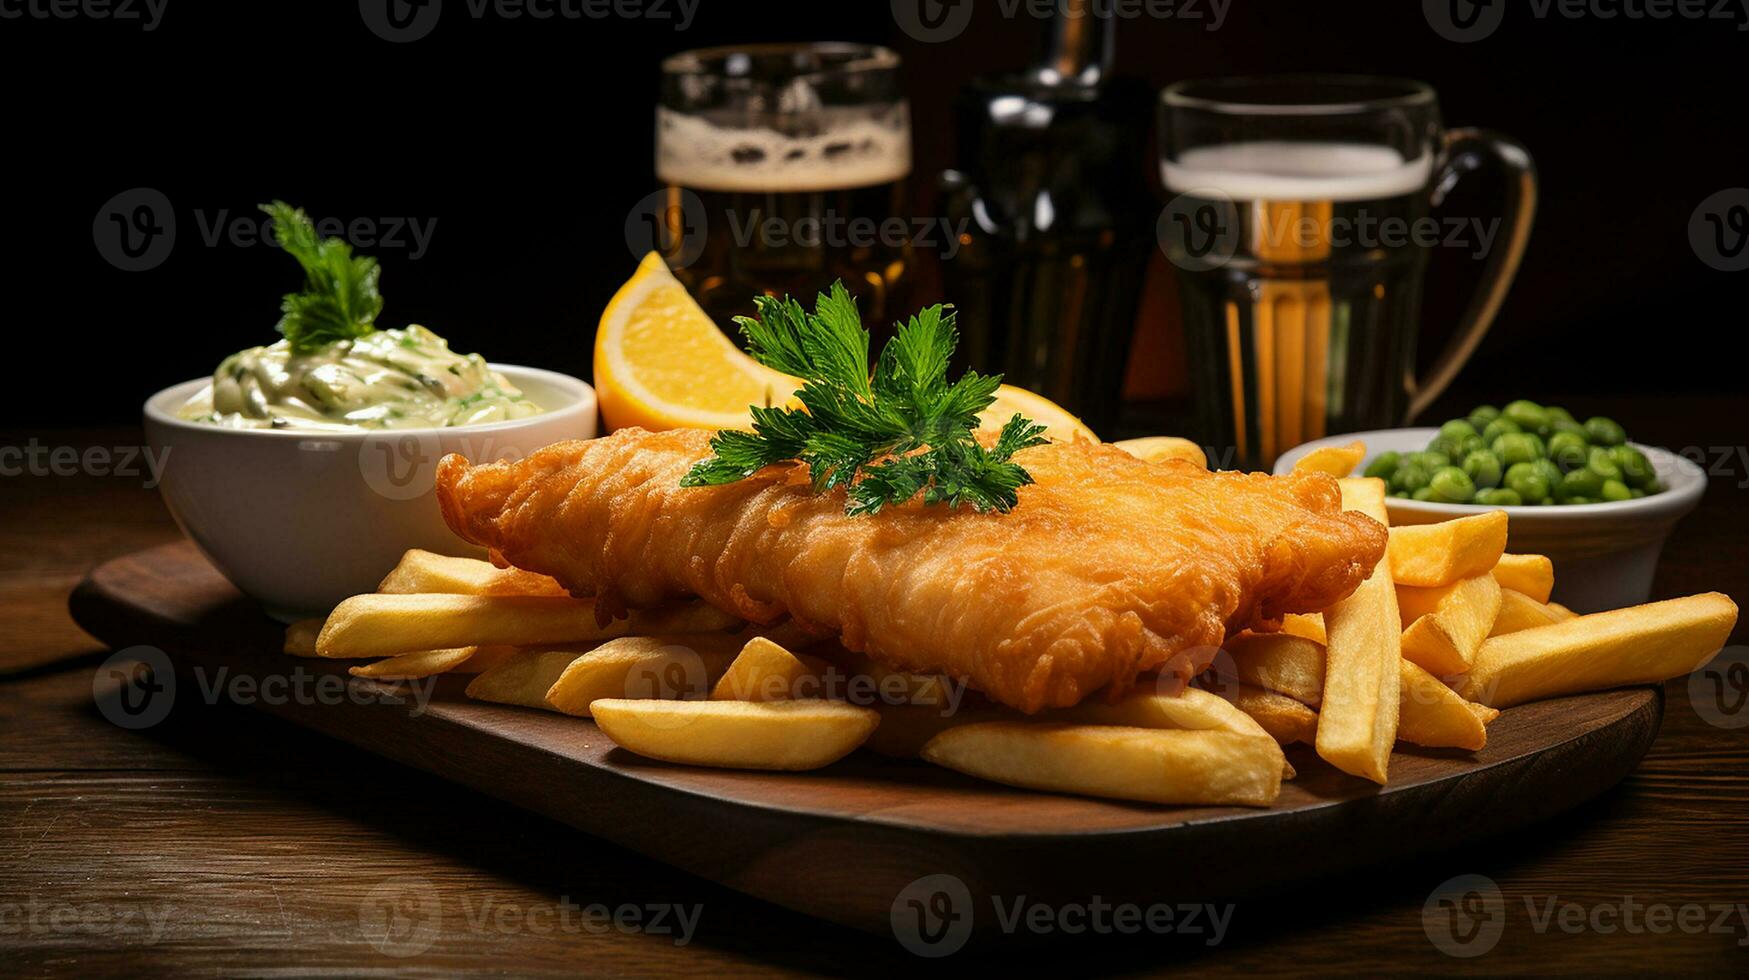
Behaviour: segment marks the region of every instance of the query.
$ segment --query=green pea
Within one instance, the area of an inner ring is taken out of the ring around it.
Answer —
[[[1476,486],[1464,470],[1454,466],[1446,466],[1433,473],[1427,488],[1431,493],[1431,498],[1442,502],[1455,503],[1464,503],[1469,501],[1475,493]]]
[[[1491,488],[1498,487],[1503,476],[1504,467],[1500,459],[1488,450],[1483,449],[1469,452],[1463,458],[1462,469],[1477,488]]]
[[[1578,426],[1576,419],[1565,408],[1554,406],[1548,406],[1545,410],[1549,416],[1552,424],[1558,428],[1562,423]]]
[[[1491,448],[1504,465],[1510,466],[1516,463],[1533,461],[1543,457],[1547,449],[1540,438],[1532,433],[1505,433],[1493,440]]]
[[[1492,405],[1484,404],[1477,407],[1470,412],[1468,418],[1472,425],[1479,430],[1500,417],[1502,410]]]
[[[1573,497],[1595,497],[1601,494],[1605,478],[1589,468],[1572,470],[1563,476],[1555,492],[1556,497],[1564,502],[1573,502]]]
[[[1520,462],[1507,467],[1504,479],[1506,488],[1518,494],[1524,503],[1540,503],[1550,498],[1551,485],[1549,479],[1531,462]]]
[[[1478,429],[1468,421],[1463,419],[1453,419],[1443,424],[1439,430],[1439,437],[1448,440],[1459,440],[1467,436],[1479,435]]]
[[[1655,481],[1655,471],[1649,459],[1637,448],[1626,444],[1609,448],[1612,458],[1621,471],[1623,481],[1631,488],[1643,489]]]
[[[1591,442],[1598,445],[1607,446],[1623,445],[1627,440],[1625,430],[1616,422],[1606,417],[1595,416],[1586,420],[1584,425]]]
[[[1595,498],[1584,496],[1572,496],[1560,502],[1569,505],[1582,505],[1596,502]]]
[[[1412,491],[1411,498],[1418,501],[1429,501],[1434,499],[1432,487],[1425,486]]]
[[[1523,432],[1522,428],[1507,418],[1501,417],[1488,422],[1482,430],[1481,434],[1483,439],[1492,445],[1499,436],[1505,434]]]
[[[1598,474],[1605,480],[1616,479],[1622,479],[1623,475],[1622,469],[1616,464],[1613,454],[1609,448],[1598,446],[1591,449],[1587,458],[1587,468]]]
[[[1633,499],[1639,499],[1644,497],[1647,495],[1647,491],[1639,488],[1630,488],[1630,497]]]
[[[1396,469],[1389,480],[1390,489],[1411,492],[1426,486],[1432,473],[1417,461],[1407,460]]]
[[[1547,411],[1535,402],[1520,399],[1507,404],[1502,411],[1502,416],[1516,424],[1524,431],[1537,431],[1550,424],[1550,420]]]
[[[1535,471],[1541,474],[1551,489],[1551,497],[1553,488],[1558,486],[1563,476],[1562,472],[1554,462],[1546,458],[1540,458],[1532,462]]]
[[[1552,434],[1547,443],[1548,456],[1564,471],[1583,467],[1586,463],[1590,448],[1582,434],[1563,431]]]
[[[1401,461],[1401,453],[1394,451],[1387,451],[1376,457],[1365,469],[1364,476],[1371,478],[1382,478],[1388,480],[1398,467]]]
[[[1517,492],[1508,488],[1479,489],[1473,501],[1477,504],[1487,506],[1520,506],[1524,502]]]
[[[1583,425],[1575,421],[1567,420],[1555,420],[1550,427],[1549,434],[1562,433],[1572,433],[1582,438],[1586,437],[1586,431]]]
[[[1406,491],[1390,491],[1388,495],[1393,498],[1408,499],[1410,498],[1410,493]]]
[[[1606,501],[1618,501],[1631,499],[1631,492],[1629,487],[1620,480],[1610,479],[1604,481],[1601,491],[1601,498]]]

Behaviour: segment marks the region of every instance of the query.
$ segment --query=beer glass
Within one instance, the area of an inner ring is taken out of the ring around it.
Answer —
[[[1171,199],[1157,226],[1162,247],[1176,268],[1201,433],[1230,466],[1265,468],[1285,449],[1328,434],[1400,425],[1423,410],[1446,388],[1473,352],[1496,315],[1523,253],[1534,216],[1536,185],[1531,157],[1519,143],[1475,128],[1443,130],[1435,92],[1418,81],[1342,76],[1282,76],[1185,82],[1169,86],[1161,95],[1159,132],[1162,180]],[[1484,258],[1480,284],[1447,345],[1424,378],[1414,376],[1423,276],[1432,248],[1457,244]],[[1503,217],[1445,216],[1438,207],[1460,176],[1489,165],[1502,169],[1506,189]]]
[[[914,267],[904,185],[911,168],[909,108],[899,88],[900,57],[885,48],[856,44],[816,43],[751,45],[687,51],[664,60],[656,125],[656,170],[666,192],[665,221],[689,225],[662,235],[677,275],[718,323],[753,312],[753,296],[792,294],[811,308],[813,296],[838,279],[853,293],[871,329],[908,312],[901,296]]]

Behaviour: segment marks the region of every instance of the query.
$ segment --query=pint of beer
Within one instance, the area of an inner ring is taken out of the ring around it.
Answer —
[[[875,330],[908,311],[903,294],[912,275],[912,230],[907,217],[905,183],[911,168],[909,108],[899,89],[899,57],[885,48],[846,44],[776,44],[688,51],[665,60],[656,130],[657,176],[666,185],[668,222],[702,227],[671,227],[667,237],[672,253],[687,252],[676,273],[712,317],[725,326],[732,316],[753,314],[753,296],[792,294],[810,306],[813,295],[840,279],[857,299],[867,324]]]
[[[1228,466],[1264,467],[1292,446],[1331,434],[1400,425],[1444,390],[1489,327],[1521,255],[1534,210],[1534,181],[1527,153],[1506,138],[1469,131],[1442,132],[1433,91],[1415,82],[1340,77],[1282,78],[1180,83],[1162,94],[1161,175],[1171,200],[1159,223],[1160,242],[1176,268],[1202,433]],[[1507,210],[1499,234],[1469,244],[1488,251],[1483,284],[1450,344],[1425,380],[1414,377],[1423,274],[1433,247],[1447,239],[1433,213],[1451,179],[1491,158],[1509,171]]]

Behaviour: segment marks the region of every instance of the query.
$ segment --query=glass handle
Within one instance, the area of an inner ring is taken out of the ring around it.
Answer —
[[[1532,157],[1521,144],[1503,135],[1485,130],[1466,128],[1447,131],[1443,143],[1444,164],[1433,187],[1432,204],[1437,208],[1459,179],[1492,163],[1505,171],[1506,196],[1504,214],[1507,235],[1486,261],[1480,282],[1452,338],[1424,377],[1414,380],[1407,419],[1412,421],[1442,394],[1470,358],[1494,321],[1524,254],[1533,223],[1537,200],[1537,181]]]

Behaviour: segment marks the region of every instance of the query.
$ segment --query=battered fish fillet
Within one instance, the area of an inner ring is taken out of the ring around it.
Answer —
[[[597,596],[598,616],[693,594],[760,624],[788,616],[839,635],[842,643],[906,671],[948,674],[1023,712],[1074,704],[1101,687],[1115,697],[1151,669],[1185,678],[1202,670],[1228,633],[1289,613],[1321,610],[1352,593],[1385,552],[1386,529],[1361,514],[1341,512],[1338,485],[1330,476],[1213,474],[1187,463],[1147,463],[1113,447],[1085,442],[1046,444],[1015,456],[1035,478],[1008,515],[909,503],[869,516],[847,517],[843,492],[813,495],[803,466],[771,467],[749,480],[720,487],[682,488],[679,481],[693,463],[709,455],[707,431],[651,432],[632,428],[592,441],[555,444],[518,461],[474,466],[455,454],[441,460],[436,483],[446,522],[461,537],[493,549],[518,567],[553,576],[579,596]]]

